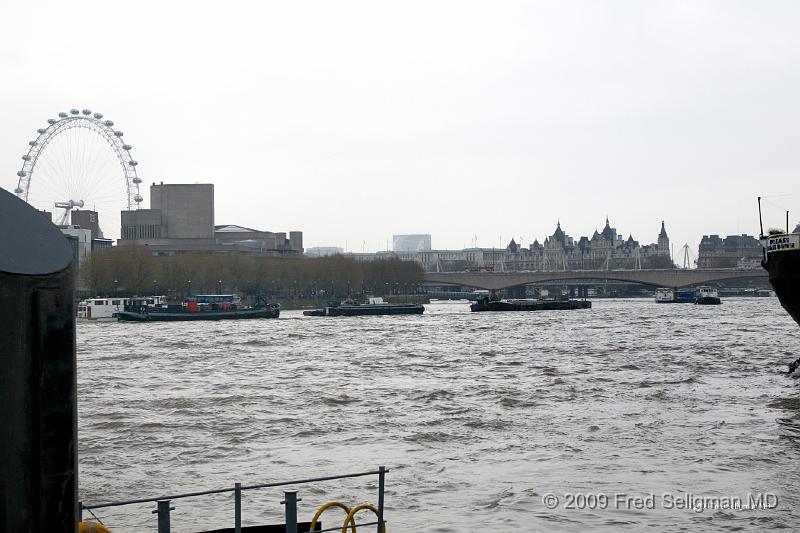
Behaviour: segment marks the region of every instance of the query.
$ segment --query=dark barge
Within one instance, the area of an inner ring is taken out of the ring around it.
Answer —
[[[471,312],[496,311],[536,311],[559,310],[587,309],[591,308],[591,302],[586,300],[546,300],[524,299],[501,300],[495,299],[484,298],[470,305]]]
[[[371,316],[394,315],[423,314],[425,308],[422,304],[399,303],[385,303],[379,298],[374,298],[368,303],[364,304],[356,302],[350,302],[340,303],[335,301],[329,302],[325,308],[305,311],[302,313],[306,316],[328,316],[332,317],[343,316]]]
[[[254,307],[242,307],[238,296],[232,295],[198,295],[187,298],[182,304],[175,305],[157,304],[149,303],[147,299],[132,299],[123,311],[115,313],[115,317],[120,321],[153,322],[178,321],[198,321],[278,318],[280,314],[280,305],[275,303],[262,303]]]

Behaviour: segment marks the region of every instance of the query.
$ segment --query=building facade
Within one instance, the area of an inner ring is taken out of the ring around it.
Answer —
[[[697,268],[759,268],[763,255],[763,250],[759,241],[753,236],[744,234],[740,235],[730,235],[725,238],[715,235],[704,235],[699,246],[697,264]]]
[[[276,233],[248,228],[236,225],[215,225],[213,184],[162,184],[153,184],[150,189],[151,208],[121,212],[121,237],[117,244],[121,246],[146,246],[153,255],[169,255],[184,253],[227,252],[258,253],[272,255],[301,255],[303,251],[303,234],[298,231]]]
[[[552,235],[546,237],[541,244],[537,239],[527,247],[521,246],[513,238],[506,248],[468,248],[460,250],[435,250],[380,252],[373,254],[350,254],[361,262],[391,257],[419,262],[424,270],[430,272],[456,272],[471,269],[483,269],[495,271],[526,271],[640,269],[673,268],[669,240],[663,220],[656,242],[642,245],[630,235],[625,239],[607,220],[602,231],[595,231],[591,237],[583,236],[576,240],[562,229],[559,221]]]

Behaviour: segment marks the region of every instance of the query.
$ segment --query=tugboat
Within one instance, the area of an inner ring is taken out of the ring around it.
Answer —
[[[187,298],[183,303],[175,305],[161,304],[153,304],[151,299],[143,298],[131,298],[123,311],[115,313],[115,317],[121,321],[153,322],[158,321],[181,321],[278,318],[280,313],[280,305],[276,303],[271,304],[261,301],[254,307],[245,307],[241,305],[241,299],[235,295],[195,295]]]
[[[385,303],[382,298],[378,297],[368,298],[368,303],[364,304],[353,300],[346,300],[345,302],[329,301],[327,306],[322,309],[309,310],[303,312],[304,316],[367,316],[390,315],[415,314],[423,314],[425,307],[420,304],[399,304]]]
[[[722,303],[718,295],[717,289],[711,287],[703,286],[697,288],[695,304],[698,305],[719,305]]]
[[[588,309],[591,308],[591,302],[586,300],[554,299],[511,299],[505,300],[498,297],[494,290],[490,296],[481,298],[469,306],[472,312],[499,311],[535,311],[558,310]]]

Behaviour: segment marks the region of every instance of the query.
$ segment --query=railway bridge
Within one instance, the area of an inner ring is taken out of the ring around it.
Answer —
[[[584,280],[631,282],[659,287],[677,288],[704,284],[717,281],[745,278],[767,278],[767,272],[761,269],[641,269],[639,270],[596,270],[550,271],[488,272],[470,272],[424,273],[424,281],[428,283],[437,283],[491,290],[498,290],[516,286],[548,282]]]

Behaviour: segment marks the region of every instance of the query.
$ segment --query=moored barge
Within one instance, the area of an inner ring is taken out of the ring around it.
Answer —
[[[587,300],[547,300],[521,299],[501,300],[497,299],[483,298],[470,305],[471,312],[496,311],[536,311],[559,310],[587,309],[591,308],[591,302]]]
[[[146,299],[133,299],[125,306],[125,310],[115,313],[116,318],[121,321],[152,322],[177,321],[222,320],[268,318],[278,318],[280,314],[280,305],[275,303],[262,303],[254,307],[242,307],[240,298],[235,295],[196,295],[188,298],[182,304],[172,305],[163,304],[155,305],[148,303]]]
[[[394,315],[423,314],[425,309],[423,305],[419,304],[405,303],[389,303],[383,302],[382,298],[370,298],[368,303],[363,304],[358,302],[348,301],[341,303],[334,301],[328,302],[329,305],[321,309],[309,310],[302,312],[306,316],[327,316],[331,317],[344,316],[371,316]]]

